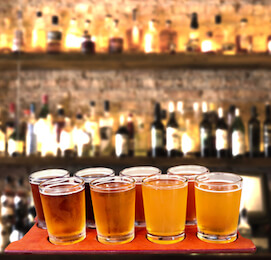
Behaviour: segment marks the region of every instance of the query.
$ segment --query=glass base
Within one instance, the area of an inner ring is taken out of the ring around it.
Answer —
[[[84,231],[76,235],[72,236],[68,236],[56,237],[51,234],[49,234],[49,240],[52,244],[59,245],[65,245],[74,244],[79,242],[85,239],[86,235],[86,232],[84,228]]]
[[[201,240],[205,242],[221,244],[234,242],[237,238],[237,233],[232,234],[228,235],[209,235],[199,231],[197,233],[197,237]]]
[[[95,222],[86,222],[86,227],[88,228],[95,229],[96,227]]]
[[[131,242],[134,238],[134,231],[126,235],[116,236],[104,236],[100,234],[97,235],[97,239],[100,243],[107,244],[123,244]]]
[[[186,225],[192,226],[190,225],[196,225],[197,223],[197,221],[195,220],[186,220]]]
[[[41,220],[38,220],[37,223],[37,227],[43,229],[47,229],[46,222]]]
[[[148,233],[147,235],[147,239],[152,242],[154,243],[161,244],[173,244],[181,241],[184,240],[185,236],[185,232],[182,233],[178,235],[172,236],[161,236],[153,235]]]

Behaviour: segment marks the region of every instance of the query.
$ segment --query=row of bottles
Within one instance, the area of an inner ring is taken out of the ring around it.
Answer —
[[[7,175],[4,179],[0,194],[1,198],[0,207],[1,211],[0,218],[0,251],[3,251],[7,245],[11,242],[17,241],[23,237],[28,230],[32,227],[34,223],[34,219],[36,215],[35,209],[31,193],[27,178],[23,177],[15,178],[11,176]]]
[[[187,117],[184,112],[183,102],[177,102],[177,110],[173,102],[169,102],[168,111],[161,109],[160,103],[155,104],[152,122],[141,116],[131,113],[118,113],[117,117],[112,114],[109,100],[104,101],[103,115],[98,115],[95,101],[91,101],[88,114],[78,111],[74,117],[67,116],[63,106],[58,104],[56,116],[52,114],[49,107],[48,96],[44,95],[42,100],[43,105],[37,114],[34,103],[30,104],[30,109],[24,110],[24,118],[16,119],[15,104],[11,102],[9,117],[5,123],[1,122],[0,133],[0,155],[17,156],[21,155],[32,156],[74,156],[81,157],[110,156],[114,155],[118,157],[129,156],[150,156],[154,157],[163,156],[173,157],[186,156],[192,154],[204,157],[238,157],[248,154],[252,157],[262,156],[261,143],[265,146],[263,150],[265,157],[271,157],[271,118],[270,105],[266,105],[265,120],[262,127],[255,105],[251,109],[251,116],[246,127],[240,114],[240,109],[232,105],[225,116],[221,106],[217,111],[213,109],[208,110],[207,103],[203,101],[200,113],[198,103],[194,103],[192,116]]]
[[[12,33],[10,32],[9,23],[5,22],[7,18],[3,20],[4,25],[0,34],[0,52],[41,52],[56,53],[63,52],[102,53],[120,53],[124,52],[133,53],[159,53],[192,52],[217,53],[228,54],[258,52],[271,52],[271,37],[269,31],[265,33],[260,42],[253,40],[253,31],[250,26],[247,18],[242,18],[239,24],[233,32],[228,30],[223,21],[223,15],[219,13],[214,16],[212,23],[200,30],[200,25],[197,12],[190,15],[190,30],[183,36],[184,30],[175,28],[174,23],[170,18],[165,21],[165,25],[161,28],[157,26],[157,19],[151,19],[143,25],[139,23],[137,16],[137,9],[133,9],[128,28],[123,28],[122,21],[114,18],[109,13],[105,16],[103,24],[98,29],[94,30],[93,21],[86,17],[83,23],[79,21],[76,17],[71,17],[68,26],[64,26],[60,21],[61,17],[56,14],[51,15],[49,25],[48,18],[43,15],[42,11],[37,11],[34,24],[31,33],[27,32],[23,22],[23,12],[19,10],[17,14],[16,26]],[[30,42],[26,41],[26,34],[31,34],[31,38]],[[257,45],[257,50],[253,47]],[[185,42],[182,38],[186,38]]]

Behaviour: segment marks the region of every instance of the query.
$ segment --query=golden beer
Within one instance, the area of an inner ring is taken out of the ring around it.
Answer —
[[[145,227],[145,219],[143,202],[142,191],[142,180],[146,177],[156,174],[161,174],[161,170],[155,167],[149,166],[135,166],[137,167],[132,167],[126,168],[120,172],[121,177],[122,176],[128,176],[134,178],[136,181],[136,188],[135,209],[135,225],[139,227]]]
[[[92,201],[97,233],[98,241],[105,244],[121,244],[129,242],[133,240],[134,236],[135,207],[135,180],[129,177],[124,177],[117,176],[113,177],[106,177],[95,180],[90,183]]]
[[[188,190],[187,183],[187,179],[184,177],[173,175],[156,175],[144,179],[142,187],[144,207],[147,233],[147,238],[153,242],[163,244],[169,244],[178,242],[183,240],[185,236],[185,223],[186,217],[187,195]]]
[[[196,177],[201,174],[208,173],[209,171],[210,170],[205,167],[197,165],[181,165],[179,166],[172,167],[167,170],[168,175],[169,174],[175,174],[183,176],[187,178],[188,180],[188,190],[187,203],[186,224],[189,225],[194,225],[197,223],[196,220],[195,196],[194,186],[194,182]]]
[[[42,204],[43,209],[50,241],[54,244],[59,245],[71,244],[79,242],[85,238],[86,234],[86,224],[85,201],[85,195],[84,182],[82,179],[75,177],[70,177],[68,178],[58,178],[43,182],[39,185]]]
[[[196,177],[195,191],[196,205],[197,223],[198,231],[197,236],[204,241],[218,243],[227,243],[236,240],[237,236],[237,231],[242,184],[242,179],[237,175],[225,173],[210,173],[197,178]]]

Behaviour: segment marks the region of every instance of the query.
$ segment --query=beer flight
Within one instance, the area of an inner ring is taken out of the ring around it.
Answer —
[[[149,241],[160,244],[171,244],[179,242],[185,239],[185,226],[197,225],[197,237],[204,242],[215,243],[229,243],[237,240],[237,231],[242,185],[242,178],[235,173],[211,172],[206,167],[197,165],[181,165],[169,168],[166,174],[162,174],[161,169],[150,166],[141,166],[125,168],[117,175],[111,168],[97,167],[89,168],[78,171],[72,177],[66,169],[47,169],[30,174],[29,179],[37,215],[37,227],[48,230],[49,240],[52,244],[59,245],[73,244],[84,240],[86,236],[86,228],[96,228],[97,240],[104,244],[123,244],[132,241],[135,236],[135,227],[145,227],[147,232],[146,236]]]

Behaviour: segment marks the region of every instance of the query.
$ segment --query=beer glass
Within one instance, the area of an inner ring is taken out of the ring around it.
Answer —
[[[152,242],[160,244],[172,244],[183,240],[185,236],[185,229],[186,211],[188,183],[187,178],[181,176],[160,174],[162,175],[154,175],[143,179],[142,187],[144,208],[147,233],[147,239]]]
[[[197,225],[197,237],[203,241],[214,243],[227,243],[235,241],[237,237],[237,230],[241,195],[242,185],[242,178],[235,174],[229,173],[213,172],[197,176],[195,180],[195,195],[196,203]]]
[[[86,224],[85,201],[85,185],[83,179],[76,177],[64,177],[62,178],[56,178],[42,182],[39,186],[40,194],[46,222],[50,242],[57,245],[62,245],[73,244],[82,241],[86,236]]]
[[[39,187],[38,187],[41,182],[46,180],[51,179],[58,177],[67,177],[70,175],[68,171],[63,169],[47,169],[45,170],[37,171],[29,175],[29,182],[31,187],[32,193],[33,198],[36,211],[37,219],[37,225],[39,228],[46,229],[46,224],[45,220],[40,196]]]
[[[120,172],[121,177],[122,176],[128,176],[133,177],[136,181],[136,188],[135,209],[135,225],[141,227],[145,227],[145,220],[143,203],[142,194],[142,182],[143,178],[156,174],[161,174],[161,170],[155,167],[149,166],[137,166],[139,167],[134,167],[126,168]]]
[[[90,182],[95,179],[104,177],[113,176],[115,175],[114,170],[113,170],[109,168],[98,167],[94,167],[92,168],[88,168],[78,171],[74,174],[76,176],[84,179],[85,183],[85,191],[86,211],[86,226],[89,228],[95,228],[95,222],[94,218],[92,202],[90,188]]]
[[[116,176],[111,177],[107,177],[96,179],[90,183],[93,208],[95,219],[98,241],[104,244],[120,244],[127,243],[133,240],[134,236],[135,208],[135,181],[132,177]]]
[[[176,166],[172,167],[167,170],[167,174],[175,174],[183,176],[187,178],[188,180],[188,193],[187,202],[186,221],[186,225],[195,225],[196,223],[196,219],[195,198],[194,183],[196,176],[197,176],[201,174],[208,173],[209,169],[203,166],[195,165],[179,165],[181,166]]]

